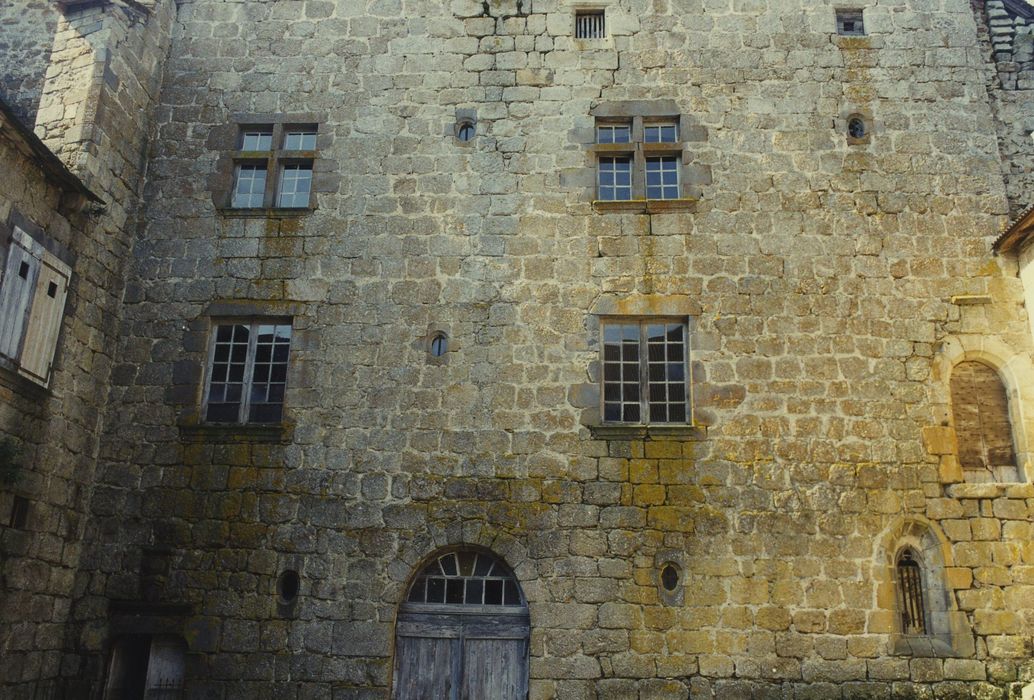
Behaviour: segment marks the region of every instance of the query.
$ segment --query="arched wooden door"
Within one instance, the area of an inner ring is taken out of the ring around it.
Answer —
[[[519,585],[512,573],[499,559],[483,551],[462,550],[437,555],[415,578],[399,611],[396,626],[393,689],[394,700],[524,700],[528,694],[528,649],[530,623],[527,605]]]

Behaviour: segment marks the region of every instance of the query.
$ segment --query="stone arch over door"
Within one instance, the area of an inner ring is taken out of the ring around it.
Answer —
[[[491,551],[479,547],[461,546],[437,551],[418,566],[407,586],[396,618],[392,694],[394,700],[478,700],[482,698],[505,700],[524,700],[528,694],[530,619],[525,595],[511,569]]]

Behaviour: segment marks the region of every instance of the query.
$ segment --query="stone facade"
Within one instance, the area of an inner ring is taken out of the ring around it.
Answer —
[[[24,2],[6,2],[0,5],[0,54],[3,58],[0,67],[0,81],[5,99],[14,109],[23,122],[31,126],[34,122],[48,67],[54,35],[60,14],[54,4],[46,0],[28,0]]]
[[[531,698],[1006,697],[1034,680],[1033,347],[1015,261],[989,253],[1011,210],[1030,202],[1022,176],[1034,155],[996,130],[1010,127],[1002,64],[990,61],[996,3],[974,9],[966,0],[866,2],[864,37],[839,36],[832,5],[764,0],[606,0],[607,38],[574,38],[575,4],[567,0],[192,1],[135,14],[135,3],[80,8],[61,21],[51,93],[45,89],[37,129],[54,151],[102,187],[116,231],[136,233],[115,333],[97,337],[112,355],[109,388],[77,575],[61,672],[76,693],[99,688],[109,652],[121,634],[179,634],[187,644],[187,691],[196,697],[384,697],[391,683],[396,612],[415,571],[441,548],[472,544],[492,551],[511,565],[529,603]],[[600,422],[600,319],[685,318],[690,329],[693,423],[633,430]],[[213,321],[290,316],[294,327],[284,422],[274,426],[210,426],[202,421],[201,404]],[[684,144],[681,199],[662,205],[595,203],[595,121],[652,111],[678,119]],[[238,123],[318,123],[313,209],[234,211],[225,205]],[[952,420],[951,369],[974,359],[997,369],[1006,388],[1017,463],[1012,483],[967,481]],[[931,619],[924,635],[903,633],[893,572],[904,547],[923,556]],[[300,597],[289,607],[277,598],[276,579],[285,569],[301,572]],[[682,572],[676,596],[663,591],[658,575],[666,563]],[[4,668],[3,682],[27,688],[40,677],[19,668]],[[131,127],[155,100],[156,137]],[[132,196],[146,162],[145,208],[136,223]],[[437,330],[448,334],[449,352],[430,357],[427,342]],[[477,125],[472,141],[455,138],[461,118]],[[848,137],[851,116],[865,120],[866,137]],[[122,271],[112,262],[106,288],[118,291]],[[71,31],[98,20],[106,35]]]
[[[975,7],[978,19],[987,21],[983,28],[995,61],[996,74],[989,87],[993,109],[996,115],[1011,215],[1016,216],[1032,204],[1030,196],[1034,181],[1029,165],[1034,157],[1034,58],[1034,6],[1013,0],[989,0],[985,8]]]

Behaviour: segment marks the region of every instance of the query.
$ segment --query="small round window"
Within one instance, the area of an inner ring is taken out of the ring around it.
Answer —
[[[867,134],[867,127],[864,119],[859,116],[854,116],[848,119],[848,134],[851,138],[856,139],[864,138]]]
[[[660,576],[662,588],[669,592],[674,592],[679,585],[680,575],[679,571],[675,565],[668,563],[662,567]]]
[[[300,577],[297,571],[291,570],[285,570],[279,577],[277,581],[277,592],[281,602],[286,604],[293,603],[298,597],[300,586]]]
[[[458,123],[456,131],[456,136],[460,141],[467,142],[473,139],[476,134],[476,127],[473,122],[464,120]]]
[[[443,332],[436,332],[431,338],[429,348],[430,354],[434,357],[442,357],[448,350],[448,340],[447,335]]]

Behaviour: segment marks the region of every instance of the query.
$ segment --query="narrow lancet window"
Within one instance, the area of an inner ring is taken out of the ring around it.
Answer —
[[[902,633],[922,635],[927,633],[925,621],[926,615],[923,589],[921,568],[910,550],[906,550],[899,557],[896,565],[900,601],[901,623]]]

